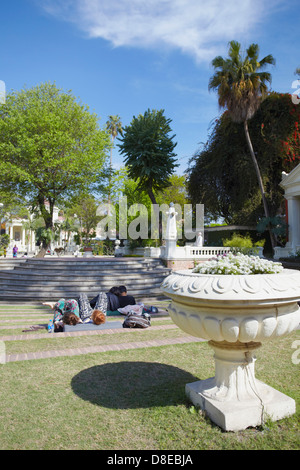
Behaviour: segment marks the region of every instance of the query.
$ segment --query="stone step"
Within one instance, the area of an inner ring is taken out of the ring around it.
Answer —
[[[56,267],[50,268],[38,267],[30,268],[19,267],[12,270],[3,271],[0,270],[0,278],[4,278],[7,274],[8,271],[9,271],[10,275],[19,275],[28,276],[34,274],[37,276],[49,276],[50,274],[54,276],[82,275],[86,276],[90,274],[92,276],[96,275],[100,276],[104,276],[111,272],[116,273],[123,275],[129,273],[143,273],[146,275],[164,274],[169,271],[168,268],[161,267],[157,268],[155,267],[150,269],[142,267],[120,267],[114,266],[100,267],[95,267],[81,268],[77,266],[61,267],[60,269]]]
[[[117,279],[121,281],[125,278],[130,280],[139,279],[147,279],[152,280],[157,278],[162,279],[171,272],[168,269],[151,271],[135,270],[128,270],[124,271],[118,270],[108,270],[104,272],[92,271],[75,271],[71,270],[60,272],[55,271],[47,272],[35,270],[33,271],[29,271],[25,273],[19,270],[7,273],[0,273],[0,284],[5,284],[6,281],[13,282],[30,283],[28,282],[35,283],[46,281],[45,280],[53,283],[70,282],[79,282],[83,280],[92,281],[104,282],[108,280],[114,284],[121,284],[115,280]]]
[[[65,269],[71,266],[75,266],[79,269],[92,269],[96,267],[99,269],[104,268],[115,266],[118,268],[125,269],[128,267],[131,268],[142,268],[147,269],[156,268],[160,266],[156,263],[140,263],[134,262],[130,263],[108,262],[110,261],[93,262],[91,261],[87,263],[83,262],[79,263],[64,262],[66,263],[23,263],[17,266],[18,267],[22,266],[23,269]]]
[[[96,285],[92,286],[81,285],[59,286],[35,286],[31,285],[26,287],[22,286],[22,290],[19,286],[13,286],[1,290],[1,300],[5,293],[6,294],[19,295],[21,291],[21,294],[41,293],[42,294],[46,292],[66,292],[89,293],[93,292],[95,295],[101,291],[108,291],[111,286]],[[142,292],[150,292],[155,289],[159,289],[161,284],[160,282],[151,285],[147,284],[137,284],[134,286],[127,284],[127,288],[130,295],[134,295],[134,293]]]
[[[56,259],[43,259],[29,258],[21,261],[11,260],[7,262],[0,259],[0,271],[2,266],[17,267],[21,266],[25,269],[30,269],[34,268],[41,269],[41,268],[48,269],[58,268],[57,269],[73,266],[76,266],[82,269],[97,267],[125,267],[150,268],[154,267],[158,268],[163,266],[161,260],[156,259],[119,258],[110,257],[104,258],[98,258],[85,259],[72,258]]]
[[[72,257],[66,257],[62,256],[57,258],[34,258],[12,259],[6,261],[11,262],[20,262],[25,260],[27,264],[51,264],[61,264],[72,263],[70,264],[79,263],[83,264],[86,263],[117,263],[130,264],[134,263],[145,264],[160,264],[160,258],[154,258],[127,257],[104,256],[95,256],[78,258]],[[7,260],[3,259],[0,259],[0,263]]]
[[[160,263],[151,264],[145,263],[120,263],[116,262],[104,263],[80,263],[76,262],[63,263],[59,264],[56,262],[52,262],[40,263],[28,262],[15,267],[12,274],[24,274],[29,275],[30,273],[34,273],[44,275],[49,275],[50,271],[54,274],[75,274],[77,273],[86,275],[88,272],[101,274],[101,273],[105,274],[108,272],[112,272],[125,273],[130,272],[134,273],[141,272],[149,272],[165,273],[171,270],[168,269]],[[2,278],[8,274],[1,272],[1,265],[0,268],[0,274]]]
[[[20,303],[28,301],[36,302],[55,301],[61,298],[72,298],[77,299],[80,293],[81,292],[75,291],[71,291],[67,292],[63,291],[53,291],[49,292],[24,292],[21,297],[19,292],[3,292],[1,295],[1,302],[6,301],[4,302]],[[131,292],[137,300],[146,298],[151,300],[152,299],[165,299],[160,290],[158,289],[152,289],[148,291],[142,289]],[[99,291],[92,292],[88,291],[89,292],[84,291],[90,299],[97,295]]]
[[[60,269],[54,266],[50,268],[39,267],[25,268],[22,266],[9,271],[11,275],[16,274],[31,275],[29,274],[34,273],[48,276],[51,273],[58,275],[68,274],[72,273],[75,274],[77,273],[86,275],[90,273],[95,274],[104,275],[109,272],[124,273],[122,274],[130,272],[135,273],[141,272],[146,273],[163,273],[169,270],[168,268],[160,267],[155,267],[150,269],[142,267],[125,267],[109,266],[100,268],[98,267],[92,267],[82,268],[77,266],[61,267]],[[2,278],[8,273],[5,271],[0,271],[0,275]]]
[[[50,284],[68,284],[72,283],[77,284],[83,282],[99,282],[109,284],[118,285],[125,284],[124,279],[126,275],[127,281],[142,280],[147,280],[152,282],[156,279],[164,279],[169,272],[148,274],[138,272],[134,273],[129,272],[127,273],[118,273],[117,275],[112,273],[92,275],[84,275],[80,273],[76,275],[69,274],[59,275],[52,274],[51,277],[33,273],[26,276],[20,274],[16,274],[9,277],[0,275],[0,285],[4,286],[4,285],[13,283],[16,284],[30,284],[34,283],[39,284],[45,284],[45,282]]]
[[[114,279],[114,280],[105,282],[101,282],[87,281],[83,280],[80,282],[59,283],[47,282],[47,281],[35,283],[22,283],[22,286],[18,283],[12,283],[0,284],[2,291],[7,290],[5,291],[16,290],[22,288],[23,292],[24,290],[45,289],[46,287],[49,289],[68,289],[72,288],[77,289],[82,288],[98,289],[100,288],[101,290],[105,289],[109,290],[113,286],[117,285],[121,285],[121,282],[124,282],[124,279]],[[158,279],[157,278],[150,283],[149,284],[149,279],[135,279],[130,281],[126,278],[126,285],[129,290],[129,286],[134,285],[138,287],[143,287],[147,288],[148,285],[151,284],[151,286],[159,286],[164,278]]]
[[[152,269],[136,268],[123,268],[109,267],[101,270],[97,268],[85,269],[80,269],[76,266],[66,269],[56,269],[55,267],[52,269],[37,269],[39,268],[26,269],[26,270],[22,267],[9,271],[9,277],[17,276],[21,277],[32,276],[45,276],[49,277],[51,275],[52,277],[57,276],[64,276],[68,277],[73,276],[81,276],[81,275],[93,277],[96,276],[101,277],[105,276],[110,273],[116,274],[120,276],[126,275],[131,273],[133,275],[140,273],[148,276],[163,275],[170,271],[168,268],[156,268]],[[0,279],[4,279],[8,274],[6,271],[0,272]]]
[[[13,270],[15,267],[20,266],[26,262],[26,259],[17,261],[12,259],[10,260],[0,259],[0,272],[3,270]]]
[[[101,291],[108,291],[113,285],[126,285],[130,294],[138,298],[142,297],[155,298],[161,297],[160,286],[164,278],[169,274],[170,270],[164,267],[160,260],[143,258],[137,259],[102,258],[82,259],[73,258],[55,259],[29,259],[15,266],[13,270],[2,271],[0,262],[0,302],[6,301],[18,302],[22,300],[32,301],[36,300],[41,301],[54,300],[61,297],[70,298],[77,298],[80,293],[86,293],[89,297],[93,297]]]

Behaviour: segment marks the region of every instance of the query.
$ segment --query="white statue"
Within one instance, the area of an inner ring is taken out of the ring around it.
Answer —
[[[203,246],[203,239],[202,232],[198,232],[198,234],[195,242],[195,246]]]
[[[179,213],[175,212],[175,208],[173,203],[170,203],[169,211],[165,213],[168,215],[166,231],[166,235],[165,239],[168,240],[177,240],[177,232],[176,221],[176,217]]]

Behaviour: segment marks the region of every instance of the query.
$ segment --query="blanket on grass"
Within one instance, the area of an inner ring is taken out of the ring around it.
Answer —
[[[100,325],[96,325],[93,323],[79,323],[75,325],[64,325],[63,330],[65,332],[71,332],[84,331],[97,330],[114,329],[123,328],[123,326],[122,322],[116,321],[110,321]]]

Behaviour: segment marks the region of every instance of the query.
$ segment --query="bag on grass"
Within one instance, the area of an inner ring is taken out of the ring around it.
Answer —
[[[158,313],[158,311],[157,307],[153,306],[149,306],[151,307],[144,307],[143,309],[143,313]]]
[[[127,314],[123,323],[123,328],[146,328],[150,326],[151,326],[151,318],[149,314],[145,313],[141,314],[137,314],[136,312],[132,311]]]

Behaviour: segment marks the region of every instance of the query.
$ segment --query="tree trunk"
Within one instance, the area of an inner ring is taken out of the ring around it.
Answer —
[[[112,172],[112,149],[111,147],[110,156],[110,162],[109,179],[108,196],[108,204],[110,205],[111,201],[111,188]],[[109,206],[109,211],[110,209],[110,207]],[[112,142],[113,144],[113,139]]]
[[[162,241],[162,216],[159,212],[158,217],[158,222],[157,220],[159,235],[159,240],[161,245]],[[149,185],[148,192],[147,190],[150,199],[153,205],[157,205],[157,202],[154,194],[152,188],[152,184],[150,187]]]
[[[44,258],[47,251],[47,249],[46,249],[42,246],[39,251],[35,257],[36,258]]]
[[[149,197],[153,205],[156,205],[157,204],[156,199],[153,192],[152,187],[149,187],[147,192],[148,192]]]
[[[112,146],[110,152],[110,162],[109,179],[109,191],[108,195],[109,213],[108,215],[110,215],[110,211],[111,197],[111,191],[112,171],[112,151],[114,143],[114,138],[112,134]]]
[[[49,213],[47,210],[45,206],[45,199],[44,197],[41,193],[38,197],[38,199],[40,211],[45,223],[45,228],[53,230],[53,216],[54,200],[50,200],[49,203]],[[35,258],[44,258],[45,255],[50,245],[50,243],[43,240],[42,244],[38,253]]]
[[[245,120],[244,123],[244,129],[247,142],[255,169],[260,189],[264,208],[265,215],[266,219],[270,217],[263,183],[259,167],[256,159],[251,140],[249,133],[248,124],[247,120]],[[270,238],[272,247],[273,251],[276,245],[274,235],[271,229],[269,229]]]

